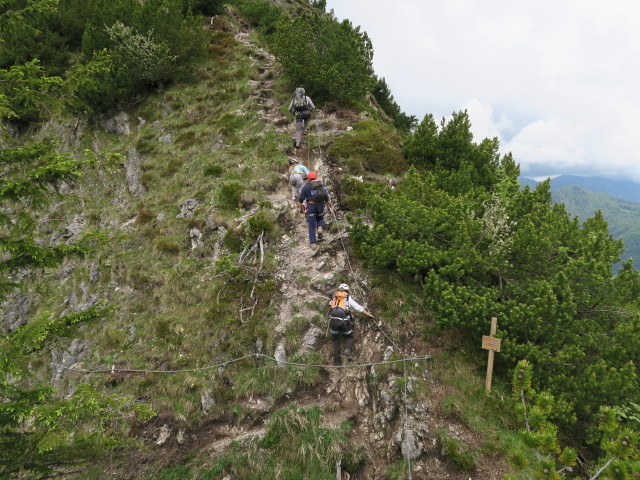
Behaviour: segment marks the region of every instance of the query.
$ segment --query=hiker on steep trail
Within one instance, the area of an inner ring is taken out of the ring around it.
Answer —
[[[311,111],[315,110],[315,106],[310,98],[306,94],[303,87],[296,88],[292,99],[287,110],[295,116],[295,148],[300,148],[302,140],[302,133],[307,130],[309,120]]]
[[[338,288],[329,304],[329,330],[332,336],[333,350],[333,361],[334,365],[342,365],[341,352],[341,337],[345,336],[345,348],[344,353],[347,361],[353,361],[352,354],[354,339],[354,326],[353,319],[351,315],[351,309],[368,316],[372,317],[374,316],[349,296],[349,285],[342,283]]]
[[[309,172],[307,178],[307,182],[303,187],[298,199],[300,205],[301,211],[304,211],[304,205],[306,201],[306,210],[309,234],[310,247],[313,249],[317,248],[316,237],[316,229],[317,231],[318,239],[322,240],[323,234],[325,205],[329,205],[329,195],[325,187],[319,179],[318,181],[316,172]]]
[[[299,196],[309,173],[307,167],[299,163],[297,159],[293,157],[289,157],[289,182],[291,186],[292,201],[297,202]]]

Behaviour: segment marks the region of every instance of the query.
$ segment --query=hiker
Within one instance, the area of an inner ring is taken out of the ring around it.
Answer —
[[[301,146],[302,134],[304,130],[306,132],[311,111],[315,110],[315,107],[312,101],[306,94],[303,87],[296,88],[288,109],[295,117],[295,148],[299,148]]]
[[[308,174],[309,174],[309,170],[303,165],[299,163],[297,159],[293,157],[289,157],[289,182],[291,186],[291,190],[292,200],[296,202],[301,191]]]
[[[354,340],[354,327],[353,320],[351,316],[351,309],[371,317],[373,316],[366,309],[357,303],[349,294],[349,285],[342,283],[338,288],[329,304],[329,313],[330,317],[329,326],[329,330],[332,336],[333,350],[333,361],[334,365],[341,365],[341,335],[346,338],[344,354],[347,361],[352,361],[352,351]]]
[[[304,185],[298,198],[301,210],[304,211],[304,204],[306,201],[306,208],[309,236],[310,247],[313,249],[317,248],[316,237],[316,230],[317,228],[318,239],[322,239],[323,233],[325,205],[329,203],[329,195],[324,185],[317,178],[316,172],[308,172],[307,179],[307,183]]]

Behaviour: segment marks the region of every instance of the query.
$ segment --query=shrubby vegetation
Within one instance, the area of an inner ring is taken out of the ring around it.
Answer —
[[[372,44],[366,32],[361,32],[359,27],[354,28],[349,20],[338,23],[335,19],[323,14],[316,13],[311,15],[302,15],[292,20],[287,17],[282,18],[277,25],[273,40],[274,51],[282,63],[293,84],[306,86],[308,92],[320,99],[329,99],[341,102],[363,101],[366,93],[370,91],[373,84],[373,69],[372,65],[373,51]]]
[[[514,452],[507,458],[516,473],[504,477],[509,480],[515,480],[521,478],[551,478],[559,480],[573,478],[578,469],[578,451],[571,447],[561,448],[558,440],[559,434],[557,426],[549,420],[558,406],[554,396],[545,391],[538,392],[532,387],[533,379],[533,365],[525,359],[517,363],[513,373],[513,403],[523,426],[519,432],[529,449]],[[600,446],[600,458],[591,467],[587,467],[589,480],[635,478],[640,476],[640,436],[636,430],[622,423],[616,410],[606,406],[600,408],[597,418],[597,431],[596,440]]]
[[[372,90],[372,93],[380,106],[384,111],[393,121],[394,126],[403,134],[409,134],[412,128],[416,127],[417,121],[416,117],[412,115],[408,115],[401,110],[400,106],[396,103],[389,87],[384,78],[376,78],[376,82]]]
[[[401,140],[393,128],[376,121],[360,121],[354,125],[354,130],[342,136],[337,138],[327,152],[328,155],[338,158],[341,165],[350,173],[357,175],[365,171],[381,174],[399,174],[407,170],[407,164],[402,155],[400,147]]]
[[[345,103],[362,102],[368,92],[372,91],[375,81],[372,64],[373,48],[368,35],[352,25],[350,21],[338,22],[334,17],[324,13],[324,6],[322,2],[312,5],[314,10],[292,18],[280,8],[272,5],[266,0],[252,2],[238,2],[240,10],[248,19],[267,39],[284,68],[287,78],[291,84],[303,86],[316,101],[329,100]]]
[[[362,200],[375,224],[371,227],[358,218],[351,233],[358,250],[374,265],[421,277],[425,302],[441,328],[458,328],[475,337],[488,333],[489,318],[496,315],[504,348],[499,358],[512,365],[523,357],[537,364],[536,383],[555,396],[557,407],[553,413],[570,432],[596,432],[593,415],[604,404],[618,405],[639,395],[638,379],[640,324],[637,313],[640,276],[627,262],[617,276],[611,277],[611,265],[618,261],[623,244],[609,235],[606,224],[599,213],[580,226],[560,205],[552,205],[548,182],[533,190],[517,188],[518,169],[509,155],[499,157],[495,139],[474,144],[466,112],[459,112],[438,128],[430,115],[426,117],[405,145],[405,154],[414,167],[395,190],[379,186],[370,187]]]
[[[200,21],[192,12],[216,12],[219,5],[219,1],[181,0],[152,0],[144,2],[125,0],[87,2],[79,0],[9,0],[0,6],[0,28],[3,32],[3,47],[0,53],[0,75],[6,79],[0,88],[0,103],[10,103],[15,118],[23,122],[38,120],[44,107],[34,97],[41,93],[57,93],[46,98],[60,98],[73,111],[90,113],[97,108],[108,108],[116,103],[134,98],[149,89],[164,85],[175,80],[188,71],[193,60],[203,53],[204,39]],[[0,110],[5,119],[9,116]]]

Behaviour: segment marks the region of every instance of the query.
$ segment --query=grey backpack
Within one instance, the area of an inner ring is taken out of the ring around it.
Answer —
[[[297,87],[294,93],[293,106],[295,111],[303,111],[308,109],[306,95],[304,88]]]

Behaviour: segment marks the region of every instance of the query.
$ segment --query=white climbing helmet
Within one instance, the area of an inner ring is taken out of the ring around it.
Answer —
[[[349,286],[347,284],[343,283],[339,285],[338,288],[339,291],[349,291]]]

